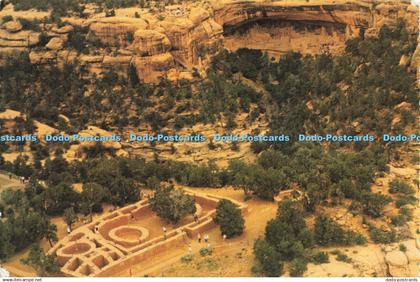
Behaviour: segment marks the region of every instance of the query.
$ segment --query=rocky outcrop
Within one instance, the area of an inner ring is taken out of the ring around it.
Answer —
[[[29,54],[29,59],[32,64],[53,64],[57,62],[57,53],[52,51],[46,51],[48,52],[42,51],[31,51]]]
[[[351,259],[347,262],[339,262],[335,257],[330,254],[330,263],[326,264],[316,265],[312,263],[308,264],[308,270],[304,275],[308,277],[417,277],[419,273],[418,263],[420,262],[420,253],[416,246],[414,238],[397,243],[385,245],[368,244],[364,246],[354,246],[346,248],[342,251]],[[400,245],[404,245],[406,250],[400,251]]]
[[[228,49],[235,50],[245,46],[256,49],[261,49],[275,56],[291,50],[303,53],[316,54],[322,52],[339,53],[343,51],[347,40],[358,36],[362,30],[368,35],[376,35],[381,27],[385,24],[394,25],[399,18],[406,20],[410,32],[415,33],[418,28],[417,20],[418,9],[403,2],[389,1],[378,5],[375,1],[317,1],[290,1],[286,3],[282,1],[236,1],[212,0],[215,20],[222,25],[225,35],[225,45]]]
[[[407,268],[408,264],[408,260],[406,256],[403,252],[398,250],[394,250],[386,254],[385,259],[386,262],[388,266],[388,270],[391,276],[396,277],[404,277],[409,276],[409,272]]]
[[[137,30],[134,34],[134,40],[133,38],[132,48],[137,55],[144,56],[149,56],[168,52],[172,46],[170,41],[167,36],[157,31],[153,30]]]
[[[385,258],[385,262],[387,266],[388,270],[390,276],[395,277],[413,277],[419,275],[419,270],[418,265],[420,261],[420,253],[417,248],[415,240],[410,240],[402,242],[397,246],[396,244],[387,247]],[[407,250],[401,251],[399,246],[404,246]]]
[[[108,17],[106,18],[102,18],[89,21],[85,24],[89,25],[91,31],[104,43],[110,46],[127,47],[130,43],[130,38],[137,30],[141,29],[145,29],[149,26],[144,20],[140,19],[120,17]]]
[[[29,31],[22,31],[15,33],[10,33],[5,30],[0,30],[0,49],[9,47],[10,48],[28,48],[37,45],[39,42],[39,34],[41,33]]]
[[[22,26],[19,22],[15,21],[8,21],[10,22],[6,22],[3,26],[3,28],[7,31],[11,33],[15,33],[20,31],[22,30]]]
[[[64,40],[59,37],[53,37],[47,44],[45,47],[48,49],[53,50],[60,50],[62,49],[64,45]]]
[[[133,60],[133,64],[137,72],[138,78],[147,83],[150,83],[158,81],[160,77],[165,77],[167,71],[175,66],[175,61],[173,56],[169,53],[165,53],[146,57],[135,57]]]
[[[127,16],[106,17],[96,14],[87,19],[69,20],[89,30],[89,34],[100,41],[106,48],[88,46],[92,54],[72,56],[69,58],[78,61],[89,71],[99,74],[108,69],[115,69],[120,75],[128,75],[130,65],[135,67],[140,79],[146,82],[157,82],[161,76],[167,77],[169,69],[177,68],[171,72],[171,80],[178,80],[173,74],[197,69],[201,74],[215,53],[223,47],[233,50],[244,47],[260,49],[275,57],[291,50],[312,54],[316,54],[324,52],[339,53],[343,51],[346,40],[357,37],[362,29],[367,36],[376,34],[384,24],[393,25],[401,18],[406,21],[410,33],[418,32],[418,9],[410,5],[408,1],[393,1],[379,2],[375,0],[328,0],[322,1],[238,0],[211,0],[207,2],[168,6],[163,11],[143,10],[140,18]],[[75,28],[69,24],[62,27],[47,25],[50,42],[46,45],[47,54],[31,51],[31,60],[35,63],[53,63],[62,64],[70,60],[64,53],[68,33]],[[39,34],[22,30],[18,23],[12,21],[3,25],[0,31],[0,53],[14,48],[27,49],[39,43]],[[409,65],[408,58],[402,58],[401,65]],[[415,64],[419,51],[409,63]]]

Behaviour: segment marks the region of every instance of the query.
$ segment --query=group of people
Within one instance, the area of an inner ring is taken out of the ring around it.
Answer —
[[[19,180],[21,184],[25,184],[29,182],[29,177],[27,177],[21,176],[19,179]],[[8,177],[11,179],[11,176]]]
[[[207,234],[206,233],[203,237],[205,243],[209,243],[209,235]],[[198,232],[197,237],[198,243],[201,243],[202,239],[200,232],[199,234]]]
[[[209,236],[208,234],[204,234],[203,238],[200,233],[197,234],[197,239],[198,243],[201,243],[203,239],[203,241],[207,244],[207,249],[211,249],[211,245],[209,240]],[[189,244],[188,249],[189,254],[192,254],[192,246],[193,245]],[[225,234],[222,235],[223,240],[224,242],[227,238],[227,235]]]
[[[207,234],[206,233],[203,237],[205,243],[209,243],[209,235]],[[201,235],[202,234],[198,233],[197,236],[198,243],[201,243],[202,239]],[[227,239],[227,235],[225,234],[223,234],[222,237],[224,241]]]

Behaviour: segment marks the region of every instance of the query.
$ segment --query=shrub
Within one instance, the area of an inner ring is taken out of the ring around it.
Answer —
[[[301,258],[295,258],[291,263],[289,267],[289,272],[290,276],[295,277],[300,277],[304,274],[303,273],[307,271],[307,262],[305,259]]]
[[[411,195],[400,195],[395,203],[398,208],[402,207],[406,205],[416,205],[417,201],[417,198],[415,196]]]
[[[395,230],[393,229],[389,230],[391,231],[387,231],[380,229],[376,228],[372,226],[371,226],[369,232],[370,230],[370,235],[372,240],[376,243],[389,244],[397,241],[397,234]]]
[[[356,244],[361,245],[365,243],[366,239],[360,234],[356,232],[349,230],[350,231],[345,230],[335,222],[331,219],[325,215],[322,214],[316,218],[315,227],[315,238],[318,244],[325,246],[333,244],[338,244],[351,245]]]
[[[389,185],[389,191],[391,194],[402,193],[400,194],[410,195],[415,193],[415,191],[410,185],[403,181],[394,179],[394,180],[391,181]]]
[[[26,30],[41,31],[40,22],[37,20],[30,20],[23,18],[18,18],[18,20],[21,24],[23,29]]]
[[[403,252],[406,252],[407,251],[407,247],[403,244],[400,244],[399,246],[399,250]]]
[[[10,21],[13,21],[13,16],[9,15],[4,16],[2,18],[2,22],[3,24]]]
[[[212,249],[210,248],[201,248],[199,251],[200,255],[204,257],[205,256],[213,255],[212,254]]]
[[[336,260],[339,261],[345,262],[347,263],[351,263],[352,259],[351,261],[351,257],[350,259],[346,254],[339,252],[336,257]]]
[[[185,263],[189,263],[190,262],[193,260],[193,255],[189,254],[187,255],[186,255],[182,257],[181,258],[181,262]]]
[[[134,40],[134,35],[132,31],[130,31],[126,33],[126,38],[129,43],[132,43]]]
[[[385,195],[378,193],[364,193],[361,197],[361,201],[363,208],[363,212],[367,215],[374,217],[378,217],[382,215],[383,208],[389,203],[393,200],[389,197]]]
[[[324,252],[318,252],[312,256],[311,260],[314,264],[318,264],[329,263],[329,257],[328,253]]]
[[[39,35],[39,44],[40,46],[44,46],[48,43],[49,39],[48,35],[46,34],[48,33],[42,32]]]
[[[391,223],[395,226],[403,226],[406,222],[406,218],[404,216],[400,215],[396,216],[391,218]]]

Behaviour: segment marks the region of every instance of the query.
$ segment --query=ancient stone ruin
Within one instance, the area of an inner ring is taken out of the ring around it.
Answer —
[[[111,276],[116,272],[133,265],[137,265],[150,258],[174,248],[181,248],[186,245],[188,238],[194,239],[198,233],[204,234],[208,230],[216,227],[213,220],[218,202],[223,199],[216,196],[198,193],[185,189],[187,193],[195,198],[196,202],[198,221],[191,216],[182,221],[180,225],[174,228],[170,228],[163,234],[161,221],[151,210],[147,200],[142,200],[136,203],[106,214],[86,225],[79,227],[57,243],[48,253],[56,255],[63,274],[67,276],[79,277],[90,276]],[[247,213],[247,206],[239,202],[231,200],[243,213]]]
[[[44,50],[34,48],[39,42],[40,32],[23,30],[19,23],[15,21],[4,23],[0,30],[0,54],[16,50],[29,50],[31,62],[38,64],[59,64],[78,62],[87,72],[99,74],[104,70],[111,68],[123,75],[127,75],[129,68],[135,70],[139,79],[145,83],[158,82],[161,77],[173,80],[182,79],[191,79],[193,72],[205,75],[205,70],[213,55],[223,48],[234,50],[245,47],[262,50],[275,57],[292,50],[308,54],[318,54],[323,52],[338,53],[343,51],[346,40],[356,37],[362,32],[367,36],[376,34],[384,24],[393,25],[400,19],[404,20],[412,33],[417,33],[418,8],[410,5],[410,1],[385,1],[381,2],[373,0],[283,1],[251,0],[245,1],[223,0],[211,0],[207,2],[182,5],[167,6],[164,11],[157,13],[146,11],[139,17],[118,14],[114,17],[96,15],[75,21],[69,20],[69,24],[62,27],[46,26],[46,32],[50,40]],[[87,28],[90,35],[97,37],[108,49],[94,50],[88,54],[79,54],[74,50],[65,47],[69,34],[76,25]]]

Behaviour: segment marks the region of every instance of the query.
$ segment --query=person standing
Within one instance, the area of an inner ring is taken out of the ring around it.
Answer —
[[[164,234],[164,238],[166,241],[167,235],[167,230],[165,226],[161,229],[163,229]]]
[[[197,235],[198,243],[201,243],[201,235],[199,232]]]
[[[210,235],[206,234],[205,233],[204,238],[205,243],[208,243],[209,241],[209,236]]]

